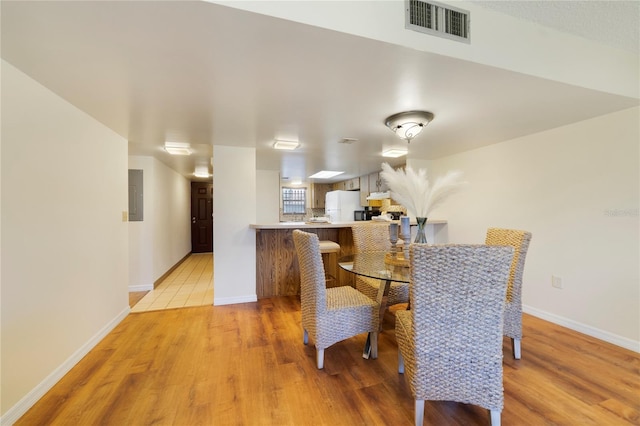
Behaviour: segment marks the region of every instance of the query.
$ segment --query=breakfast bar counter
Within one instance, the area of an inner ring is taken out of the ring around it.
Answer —
[[[280,222],[269,224],[251,224],[250,228],[256,230],[256,293],[258,298],[292,295],[298,295],[300,288],[300,275],[292,234],[294,228],[317,234],[320,240],[329,240],[340,244],[340,251],[338,257],[354,254],[354,247],[351,226],[364,222],[316,223],[304,222]],[[447,222],[443,220],[427,221],[427,237],[429,242],[446,242],[446,234],[440,238],[436,236],[439,231],[443,231]],[[354,276],[338,267],[338,282],[343,285],[354,285]]]
[[[256,292],[258,298],[291,295],[298,295],[300,288],[300,273],[292,235],[294,228],[317,234],[320,240],[329,240],[338,243],[341,248],[338,257],[353,253],[353,242],[351,228],[354,222],[332,223],[282,222],[271,224],[253,224],[249,227],[256,230]],[[340,283],[346,285],[353,285],[353,276],[340,269],[337,279]]]

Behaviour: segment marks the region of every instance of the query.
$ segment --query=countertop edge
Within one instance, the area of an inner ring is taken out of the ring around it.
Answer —
[[[285,222],[266,224],[250,224],[248,228],[257,230],[262,229],[302,229],[325,228],[344,228],[353,226],[355,224],[360,224],[364,222],[360,221],[353,221],[351,222],[321,223],[293,222]],[[426,225],[443,225],[447,224],[447,220],[428,220]],[[386,223],[400,223],[396,220],[387,222]],[[416,225],[415,220],[410,223]],[[377,221],[371,221],[375,223],[381,223]]]

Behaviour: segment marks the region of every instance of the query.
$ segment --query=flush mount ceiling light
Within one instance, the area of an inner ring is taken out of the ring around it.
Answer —
[[[204,165],[197,165],[195,168],[194,176],[196,177],[203,178],[209,178],[210,176],[208,166]]]
[[[190,145],[191,144],[179,142],[165,142],[164,148],[169,154],[176,155],[190,155],[192,152]]]
[[[331,178],[344,173],[343,171],[321,171],[309,176],[309,178],[322,179],[326,179]]]
[[[432,113],[424,111],[409,111],[395,114],[387,118],[385,121],[386,126],[390,128],[397,136],[409,142],[418,135],[429,122],[433,120],[434,116]]]
[[[274,149],[283,150],[292,150],[296,149],[299,145],[299,142],[291,141],[276,140],[273,146]]]
[[[393,148],[395,149],[389,149],[383,152],[382,151],[382,156],[385,157],[395,158],[407,155],[407,150],[405,149],[397,149]]]

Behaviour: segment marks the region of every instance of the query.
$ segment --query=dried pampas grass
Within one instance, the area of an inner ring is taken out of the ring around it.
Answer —
[[[407,214],[410,216],[415,215],[415,217],[428,217],[430,211],[439,205],[448,197],[459,190],[465,183],[461,182],[462,172],[458,171],[453,171],[449,172],[444,176],[438,178],[432,187],[427,178],[427,173],[426,169],[421,169],[416,173],[411,167],[407,166],[405,171],[401,170],[395,170],[387,163],[383,163],[381,175],[386,182],[391,192],[391,197],[407,208]]]

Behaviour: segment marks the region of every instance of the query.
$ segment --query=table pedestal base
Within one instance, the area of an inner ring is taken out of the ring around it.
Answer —
[[[391,284],[391,280],[383,280],[379,288],[377,296],[377,301],[380,307],[379,310],[379,327],[378,331],[381,332],[382,330],[382,322],[386,309],[389,289]],[[363,352],[363,359],[369,359],[371,355],[371,333],[369,333],[367,338]]]

